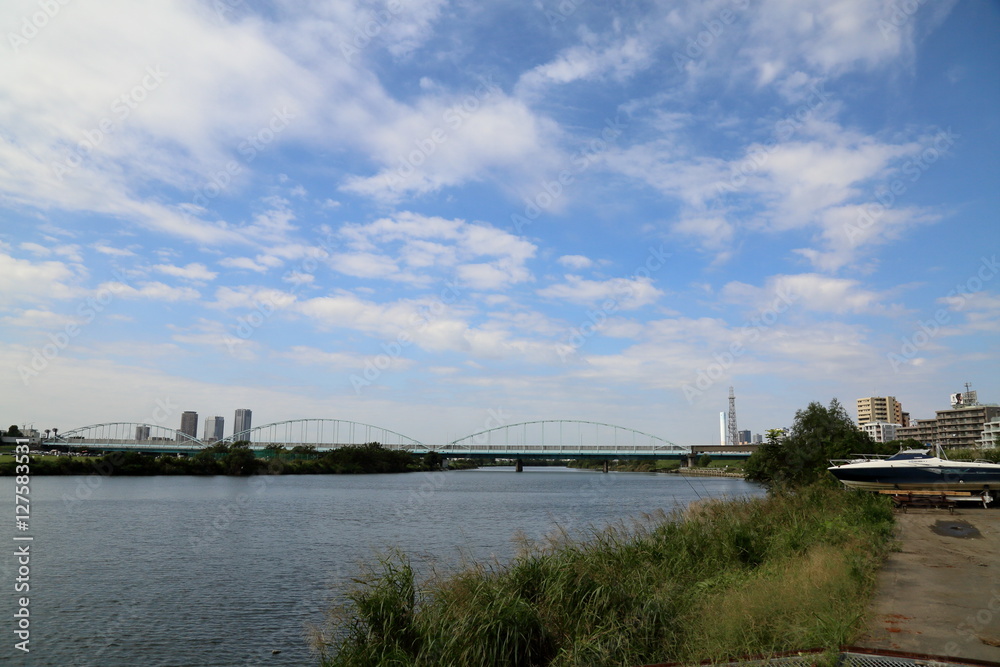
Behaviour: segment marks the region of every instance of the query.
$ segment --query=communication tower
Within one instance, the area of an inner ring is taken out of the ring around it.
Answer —
[[[731,386],[729,390],[729,403],[728,422],[727,445],[735,445],[739,444],[739,440],[736,416],[734,388]]]

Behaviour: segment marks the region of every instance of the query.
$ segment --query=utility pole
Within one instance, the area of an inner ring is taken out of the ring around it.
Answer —
[[[734,388],[731,386],[729,390],[729,401],[728,424],[727,444],[735,446],[739,444],[736,416]]]

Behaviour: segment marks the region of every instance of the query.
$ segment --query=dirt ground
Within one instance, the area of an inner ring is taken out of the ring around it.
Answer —
[[[891,554],[880,573],[872,620],[867,635],[857,644],[864,647],[890,649],[930,655],[1000,662],[1000,509],[964,507],[951,513],[945,509],[910,509],[906,512],[897,512],[897,534],[901,550]]]

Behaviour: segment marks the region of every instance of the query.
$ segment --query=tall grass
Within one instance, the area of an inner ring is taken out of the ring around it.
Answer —
[[[892,513],[886,498],[817,485],[793,493],[758,499],[700,502],[679,513],[646,524],[602,530],[579,542],[567,538],[531,547],[507,565],[475,566],[448,578],[435,578],[418,587],[406,558],[398,553],[382,559],[377,569],[359,580],[338,620],[319,641],[324,667],[355,665],[503,665],[520,666],[633,665],[670,661],[693,661],[807,648],[833,648],[851,640],[860,627],[875,575],[891,539]]]

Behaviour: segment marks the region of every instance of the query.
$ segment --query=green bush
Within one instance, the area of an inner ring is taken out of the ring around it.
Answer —
[[[380,569],[363,576],[336,617],[340,620],[319,640],[324,665],[632,665],[670,661],[692,662],[807,648],[833,648],[851,641],[858,633],[878,567],[892,538],[892,506],[885,498],[820,484],[756,499],[700,502],[682,514],[662,515],[654,523],[596,531],[586,541],[562,540],[548,545],[534,545],[507,566],[479,566],[417,586],[408,559],[397,553],[380,561]]]

